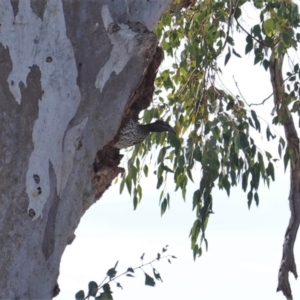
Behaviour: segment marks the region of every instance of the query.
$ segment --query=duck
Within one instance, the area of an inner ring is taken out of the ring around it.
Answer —
[[[118,149],[122,149],[130,147],[143,142],[146,137],[152,132],[169,132],[176,135],[176,131],[166,122],[161,120],[156,120],[155,122],[146,124],[139,124],[131,119],[125,127],[120,131],[119,135],[119,139],[117,143],[113,147]]]

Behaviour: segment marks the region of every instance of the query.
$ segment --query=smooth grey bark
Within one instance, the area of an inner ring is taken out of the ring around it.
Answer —
[[[160,60],[156,37],[150,32],[169,2],[165,0],[84,1],[58,0],[0,1],[0,192],[0,299],[51,299],[57,291],[57,281],[60,261],[65,248],[74,238],[74,232],[85,212],[105,190],[119,171],[117,164],[118,153],[108,147],[113,143],[121,124],[144,108],[145,104],[137,104],[145,90],[149,99],[153,90],[153,79]],[[102,163],[107,154],[112,153],[115,164]],[[97,162],[95,170],[94,160],[98,151]],[[107,149],[105,155],[101,152],[103,148]]]

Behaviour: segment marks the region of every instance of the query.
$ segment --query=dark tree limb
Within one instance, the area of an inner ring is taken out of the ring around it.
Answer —
[[[287,150],[290,154],[290,183],[289,204],[291,213],[289,223],[285,234],[283,246],[283,252],[278,277],[278,284],[277,291],[282,291],[287,300],[292,300],[293,298],[288,276],[290,271],[297,278],[298,276],[294,256],[294,244],[296,239],[300,221],[300,168],[299,145],[299,138],[294,123],[293,119],[284,100],[285,96],[284,82],[282,74],[283,55],[279,56],[273,51],[270,63],[270,72],[274,95],[274,102],[278,115],[283,121],[283,125],[287,142]]]

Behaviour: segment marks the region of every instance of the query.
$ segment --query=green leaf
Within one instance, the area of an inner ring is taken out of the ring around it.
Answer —
[[[288,33],[284,32],[282,34],[282,38],[283,44],[287,47],[289,47],[291,43],[291,37]]]
[[[278,146],[278,153],[280,158],[281,158],[282,152],[282,147],[279,143]]]
[[[269,66],[270,65],[269,60],[265,59],[263,61],[263,66],[266,71],[268,70]]]
[[[164,214],[168,206],[168,202],[167,198],[164,198],[164,199],[161,204],[161,216]]]
[[[250,209],[253,197],[253,195],[252,191],[249,191],[247,195],[248,203],[248,208]]]
[[[241,55],[236,52],[234,48],[232,50],[234,55],[240,58],[241,58]]]
[[[234,41],[232,37],[228,36],[227,35],[227,39],[226,39],[228,43],[229,44],[233,46],[234,45]]]
[[[256,162],[253,167],[252,176],[251,185],[252,183],[253,189],[254,187],[257,191],[259,187],[261,173],[260,172],[260,167],[258,163]]]
[[[272,163],[270,161],[266,170],[267,175],[271,177],[274,182],[275,180],[275,176],[274,167]]]
[[[135,196],[133,197],[133,201],[134,211],[136,209],[139,202],[137,196]]]
[[[225,57],[225,60],[224,64],[225,66],[228,62],[231,56],[231,51],[229,47],[228,48],[228,52]]]
[[[251,115],[255,123],[255,127],[260,133],[261,128],[260,126],[260,122],[259,122],[255,111],[253,110],[251,110]]]
[[[258,154],[258,159],[260,170],[260,171],[263,175],[265,171],[264,161],[261,153],[259,151]]]
[[[123,192],[125,184],[126,178],[123,178],[120,184],[120,188],[119,193],[121,194]]]
[[[248,116],[248,121],[250,126],[254,128],[256,127],[254,125],[251,118],[249,117]]]
[[[270,130],[269,126],[267,126],[266,132],[267,140],[269,141],[271,136],[272,139],[274,139],[276,138],[276,135],[273,135]]]
[[[115,270],[118,265],[118,261],[119,262],[118,260],[115,264],[114,268]]]
[[[238,135],[239,139],[239,143],[241,147],[241,149],[244,149],[249,147],[249,144],[247,136],[244,132],[240,132],[239,137]]]
[[[163,282],[162,279],[160,275],[154,267],[153,269],[153,273],[156,280],[161,280],[159,281]]]
[[[125,181],[127,189],[130,195],[131,195],[131,191],[132,187],[131,177],[127,176],[129,177],[126,177]]]
[[[95,300],[113,300],[113,298],[111,294],[112,293],[106,292],[102,293],[101,292],[100,296],[96,297]]]
[[[280,136],[279,142],[282,146],[284,150],[286,144],[285,140],[281,137]]]
[[[145,285],[151,286],[153,287],[155,286],[155,282],[153,278],[146,273],[145,274]]]
[[[132,269],[131,267],[127,269],[127,273],[128,272],[134,273],[133,267]]]
[[[148,166],[146,165],[144,165],[143,170],[146,177],[148,177]]]
[[[96,296],[98,290],[98,286],[96,282],[94,281],[90,281],[88,285],[88,296]]]
[[[186,168],[188,169],[186,171],[189,178],[192,182],[194,182],[190,168]]]
[[[174,171],[167,166],[165,165],[164,164],[162,168],[164,168],[162,169],[170,173],[174,173]]]
[[[249,34],[246,39],[247,44],[245,50],[245,54],[249,53],[253,48],[253,40],[251,36]]]
[[[259,197],[257,193],[258,192],[255,192],[254,197],[255,202],[258,207],[259,204]]]
[[[137,193],[140,199],[142,198],[142,189],[140,185],[138,185],[136,189],[137,191]]]
[[[264,13],[265,12],[261,11],[260,16],[260,20],[263,24],[264,20]]]
[[[286,52],[286,48],[285,48],[283,43],[281,42],[280,42],[277,47],[278,56],[279,55],[281,55],[285,53]]]
[[[115,277],[117,272],[115,268],[112,268],[108,270],[106,274],[107,274],[107,276],[111,279]]]
[[[266,35],[269,36],[273,35],[273,30],[275,29],[274,27],[274,23],[273,19],[268,19],[264,21],[263,24],[263,28]]]
[[[110,285],[107,283],[105,283],[102,288],[104,289],[102,290],[106,293],[111,293]]]
[[[258,63],[262,60],[263,57],[261,53],[257,53],[259,54],[255,54],[254,65]]]
[[[196,161],[201,162],[202,160],[202,153],[199,146],[197,145],[194,150],[193,155],[193,157]]]
[[[272,156],[269,152],[265,151],[265,153],[269,161],[272,157]]]
[[[202,250],[201,246],[200,249],[197,244],[193,247],[193,254],[194,260],[195,260],[197,256],[201,256],[202,254]]]
[[[201,200],[201,193],[199,189],[195,191],[193,197],[193,210]]]
[[[259,24],[258,24],[254,26],[252,31],[253,31],[254,36],[259,37],[260,37],[261,33],[261,28]]]
[[[247,170],[242,176],[242,188],[244,191],[245,193],[247,189],[248,181],[249,171]]]
[[[78,291],[75,295],[75,299],[78,300],[84,300],[85,298],[85,294],[83,290]]]
[[[288,149],[287,147],[284,157],[284,167],[285,171],[286,171],[287,166],[290,159],[290,155],[289,154]]]
[[[234,14],[234,18],[237,19],[241,16],[242,12],[240,7],[236,7]]]
[[[236,171],[235,173],[234,169],[231,169],[230,173],[231,181],[231,185],[233,186],[237,185],[236,176]]]
[[[123,291],[123,288],[120,283],[118,283],[117,281],[116,286],[122,289]]]
[[[156,187],[158,190],[161,186],[163,182],[163,178],[161,175],[158,179],[157,185]]]
[[[222,184],[225,189],[229,198],[230,195],[230,182],[228,181],[228,177],[226,176],[224,176],[222,180]]]
[[[161,149],[158,156],[157,161],[158,163],[162,162],[165,156],[166,152],[166,147],[165,147],[161,148]]]

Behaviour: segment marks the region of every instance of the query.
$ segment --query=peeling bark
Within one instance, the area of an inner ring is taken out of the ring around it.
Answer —
[[[282,291],[287,300],[293,300],[292,293],[289,281],[289,272],[292,272],[296,279],[298,276],[294,256],[294,246],[300,222],[300,165],[299,142],[299,138],[294,123],[293,119],[289,111],[287,106],[284,102],[285,91],[284,86],[284,82],[282,74],[282,67],[284,56],[278,57],[275,56],[274,50],[270,62],[270,72],[274,95],[274,102],[277,113],[283,120],[283,125],[287,142],[287,146],[288,150],[291,154],[290,161],[290,184],[289,203],[291,214],[288,226],[285,234],[283,246],[283,252],[278,277],[278,284],[277,291]]]
[[[101,1],[13,0],[0,2],[0,190],[0,266],[1,270],[0,299],[50,299],[59,293],[57,282],[61,257],[67,244],[71,244],[75,237],[74,232],[83,214],[103,193],[121,170],[118,166],[121,157],[118,151],[112,147],[120,127],[131,118],[137,118],[138,112],[148,106],[152,98],[155,73],[161,60],[161,53],[157,46],[157,39],[151,31],[169,1],[137,1],[133,0],[115,1],[105,0]]]

